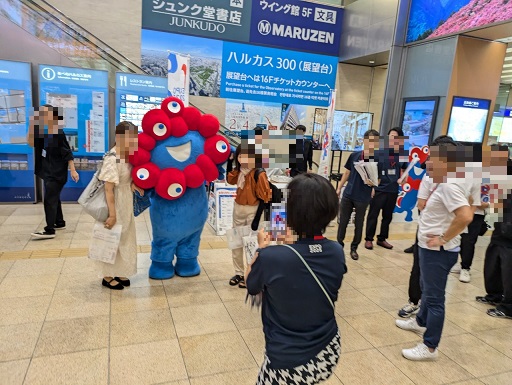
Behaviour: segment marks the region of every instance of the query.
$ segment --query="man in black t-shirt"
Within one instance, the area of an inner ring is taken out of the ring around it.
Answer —
[[[75,168],[73,155],[65,135],[61,127],[63,123],[63,117],[58,108],[49,105],[45,105],[35,112],[35,116],[31,118],[28,137],[28,143],[34,147],[35,169],[35,175],[43,179],[45,188],[44,201],[44,207],[47,226],[41,231],[32,233],[33,238],[46,239],[55,238],[55,230],[65,229],[66,225],[63,215],[60,198],[60,194],[67,181],[68,167],[73,181],[78,182],[79,176]],[[48,128],[46,133],[44,127]]]
[[[290,176],[293,177],[302,173],[306,173],[309,168],[311,172],[312,168],[313,145],[311,140],[306,140],[303,136],[306,132],[306,127],[303,125],[298,125],[295,129],[298,135],[302,135],[302,138],[298,139],[295,146],[295,151],[289,154],[295,154],[295,158],[291,160],[290,165]]]
[[[399,188],[398,181],[401,175],[401,170],[407,168],[407,163],[400,162],[400,152],[403,151],[404,134],[401,128],[396,127],[391,129],[388,133],[389,145],[375,154],[376,158],[382,166],[382,171],[380,175],[380,185],[375,187],[375,193],[371,201],[366,226],[365,249],[373,249],[373,242],[376,231],[378,218],[382,210],[382,217],[380,233],[377,237],[377,245],[391,250],[394,247],[386,241],[389,235],[389,229],[396,203]]]
[[[350,255],[353,260],[358,260],[359,256],[357,252],[357,248],[361,241],[362,237],[363,224],[367,208],[370,202],[374,185],[368,180],[363,180],[358,172],[355,168],[355,164],[361,161],[376,161],[373,157],[379,142],[379,133],[374,130],[369,130],[364,135],[364,151],[353,152],[349,157],[345,165],[345,171],[343,175],[337,191],[338,195],[341,196],[341,189],[348,180],[348,182],[341,199],[340,208],[340,220],[337,237],[338,242],[343,246],[347,227],[352,213],[355,208],[355,228],[353,242],[352,240]],[[382,166],[378,164],[378,175],[381,175]]]

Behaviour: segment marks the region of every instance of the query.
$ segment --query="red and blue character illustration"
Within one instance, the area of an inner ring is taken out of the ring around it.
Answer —
[[[411,162],[417,158],[417,162],[409,173],[405,182],[402,186],[399,187],[399,192],[394,213],[400,213],[407,212],[405,221],[409,222],[413,221],[413,212],[416,207],[419,187],[422,179],[426,172],[427,171],[420,166],[425,163],[429,155],[429,146],[424,146],[422,147],[414,147],[410,149],[409,158],[409,162]]]
[[[200,274],[200,267],[197,260],[201,235],[208,213],[208,204],[205,183],[215,180],[219,175],[218,166],[226,161],[230,152],[230,146],[226,139],[218,134],[220,123],[214,115],[202,115],[200,111],[192,107],[185,107],[180,99],[168,96],[161,104],[161,109],[155,109],[146,113],[142,121],[143,133],[139,134],[139,150],[131,157],[133,181],[136,185],[148,191],[151,201],[150,213],[153,235],[151,258],[152,262],[149,271],[150,279],[169,279],[176,275],[188,277]]]

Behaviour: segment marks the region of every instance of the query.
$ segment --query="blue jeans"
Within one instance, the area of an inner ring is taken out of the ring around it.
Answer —
[[[418,325],[427,328],[424,337],[424,344],[430,348],[437,348],[441,338],[445,315],[445,291],[447,281],[451,268],[457,263],[458,253],[444,250],[436,251],[419,247],[420,280],[422,291],[421,306],[416,318]]]

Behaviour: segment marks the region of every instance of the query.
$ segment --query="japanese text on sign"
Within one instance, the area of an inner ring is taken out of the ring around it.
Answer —
[[[308,54],[288,51],[285,56],[284,51],[270,48],[257,47],[225,42],[223,56],[221,97],[237,99],[257,100],[271,102],[285,102],[323,106],[328,105],[330,89],[334,87],[337,64],[337,58],[320,55]]]
[[[264,0],[259,1],[262,11],[268,10],[277,13],[281,12],[284,14],[290,14],[291,16],[308,18],[314,15],[314,21],[332,24],[336,24],[337,11],[328,9],[315,7],[316,8],[311,8],[311,6],[303,6],[279,3],[277,2],[271,2]]]

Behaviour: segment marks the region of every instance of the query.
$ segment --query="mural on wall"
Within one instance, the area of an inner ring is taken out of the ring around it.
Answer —
[[[512,1],[493,0],[412,0],[407,36],[407,43],[443,36],[488,25],[494,23],[512,19]]]

